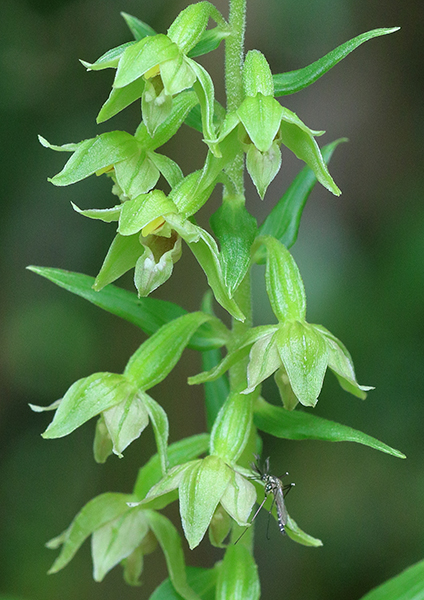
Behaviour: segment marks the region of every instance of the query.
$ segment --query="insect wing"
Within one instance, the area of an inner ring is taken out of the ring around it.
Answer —
[[[288,519],[288,514],[285,505],[284,499],[283,488],[281,484],[273,490],[279,526],[281,533],[285,533],[284,529]]]

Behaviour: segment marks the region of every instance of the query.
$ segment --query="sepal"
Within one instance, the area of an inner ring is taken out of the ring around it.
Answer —
[[[253,144],[249,145],[247,152],[246,168],[254,184],[261,199],[263,200],[269,185],[278,173],[281,167],[282,160],[280,147],[277,142],[273,142],[268,150],[264,152],[260,152]]]
[[[274,85],[271,70],[265,56],[257,50],[252,50],[247,53],[244,63],[242,74],[243,80],[243,84],[245,96],[255,96],[259,93],[265,96],[274,96]]]
[[[253,398],[250,394],[248,396],[237,393],[232,393],[227,399],[221,408],[216,418],[211,432],[210,447],[210,454],[218,456],[228,464],[231,465],[235,464],[243,452],[250,436],[252,424],[252,414]]]

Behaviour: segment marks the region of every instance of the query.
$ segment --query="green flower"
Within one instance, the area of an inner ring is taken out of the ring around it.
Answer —
[[[274,97],[274,86],[271,72],[265,57],[256,50],[247,53],[243,71],[245,98],[236,110],[227,114],[220,131],[217,142],[219,143],[228,136],[231,131],[238,127],[239,137],[247,156],[246,166],[261,198],[265,195],[267,188],[278,172],[281,166],[281,156],[280,145],[284,145],[313,170],[319,182],[337,196],[341,193],[331,177],[314,136],[322,135],[324,131],[315,131],[306,126],[293,112],[282,106]]]
[[[227,514],[241,526],[246,525],[256,498],[255,486],[233,468],[229,467],[219,456],[208,456],[203,459],[194,460],[172,468],[159,483],[153,486],[142,503],[146,504],[178,488],[180,511],[184,532],[191,549],[195,548],[203,538],[217,509],[221,506]]]

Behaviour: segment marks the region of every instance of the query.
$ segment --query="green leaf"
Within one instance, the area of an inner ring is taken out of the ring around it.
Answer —
[[[293,152],[299,159],[304,161],[314,172],[317,179],[322,185],[335,195],[338,196],[342,193],[331,177],[314,136],[322,132],[314,132],[309,128],[298,118],[296,114],[284,107],[283,111],[280,129],[280,138],[283,144]]]
[[[150,26],[139,19],[125,12],[120,12],[121,15],[124,19],[127,25],[134,37],[135,41],[138,41],[142,39],[147,36],[153,36],[157,34],[155,30]]]
[[[217,585],[216,600],[259,600],[260,596],[260,584],[257,566],[252,555],[246,547],[241,544],[239,545],[230,545],[226,550],[223,562],[219,567]]]
[[[128,159],[136,153],[138,149],[138,145],[136,139],[128,133],[123,131],[114,131],[102,134],[91,139],[85,140],[79,144],[78,148],[67,162],[61,172],[48,180],[55,185],[60,186],[69,185],[79,181],[99,171],[126,159]]]
[[[292,389],[299,401],[305,406],[315,406],[322,387],[324,378],[328,363],[328,347],[324,338],[308,323],[299,321],[289,321],[281,325],[276,335],[276,342],[279,354],[288,376]]]
[[[99,292],[93,291],[94,278],[83,274],[52,268],[45,267],[29,266],[28,269],[48,279],[57,285],[83,298],[105,310],[130,322],[143,330],[146,334],[151,334],[157,331],[162,325],[188,313],[185,309],[171,302],[152,298],[138,298],[136,294],[110,285]],[[225,344],[227,340],[226,328],[217,318],[200,326],[198,331],[194,333],[187,347],[199,350],[218,348]]]
[[[209,434],[204,433],[195,435],[181,440],[172,444],[168,448],[168,454],[169,468],[171,468],[199,457],[199,456],[207,451],[209,446]],[[138,500],[142,500],[153,486],[159,482],[162,476],[160,465],[159,455],[155,454],[144,466],[140,468],[136,480],[133,493]]]
[[[158,541],[165,556],[169,576],[176,591],[186,600],[200,600],[199,596],[193,591],[187,582],[185,569],[184,556],[180,537],[176,529],[168,519],[159,513],[149,510],[145,511],[150,527]]]
[[[54,419],[42,435],[47,439],[59,438],[69,434],[93,417],[121,402],[131,401],[138,393],[136,387],[122,375],[110,373],[96,373],[90,376],[80,379],[71,386],[63,398],[55,414]]]
[[[229,394],[229,383],[228,378],[224,376],[212,382],[207,382],[204,386],[206,413],[207,430],[211,431],[214,422],[219,411]],[[204,371],[208,371],[218,365],[222,359],[222,355],[220,349],[214,349],[202,352],[202,367]],[[201,308],[203,312],[213,315],[212,300],[213,296],[210,290],[203,297]]]
[[[231,478],[232,471],[220,458],[213,456],[208,456],[192,468],[186,471],[179,486],[180,510],[184,533],[191,549],[196,548],[204,536],[212,518],[214,512]]]
[[[215,600],[215,591],[217,575],[217,569],[207,569],[196,567],[186,567],[186,574],[188,583],[197,594],[204,600]],[[176,592],[169,578],[168,578],[159,585],[150,597],[149,600],[183,600],[182,596]]]
[[[66,531],[56,538],[49,541],[46,545],[50,548],[55,549],[62,545],[61,551],[48,573],[55,573],[67,565],[88,536],[107,523],[126,513],[131,510],[126,502],[132,499],[132,495],[117,493],[104,493],[94,498],[87,503],[76,516]]]
[[[338,47],[310,65],[301,69],[273,76],[275,89],[275,96],[281,96],[295,93],[305,88],[313,83],[360,45],[366,41],[376,37],[392,33],[400,29],[398,26],[393,28],[382,28],[369,31],[354,38]]]
[[[98,124],[106,121],[117,114],[135,101],[141,98],[145,85],[144,79],[140,77],[127,86],[120,88],[113,88],[107,100],[106,100],[97,116],[96,121]]]
[[[143,392],[142,396],[145,407],[149,415],[154,432],[157,449],[163,475],[165,474],[169,467],[167,453],[167,445],[169,433],[169,427],[167,415],[163,408],[152,398],[147,394]]]
[[[297,238],[302,213],[307,200],[317,181],[315,174],[308,166],[305,166],[293,181],[281,199],[274,207],[259,228],[259,235],[267,235],[275,237],[288,248],[294,244]],[[322,148],[322,155],[324,160],[328,164],[335,149],[341,142],[347,141],[347,138],[341,138],[327,145]],[[265,249],[260,249],[254,258],[259,262],[264,262],[265,258]]]
[[[313,537],[301,530],[295,521],[287,514],[287,523],[285,529],[288,536],[294,541],[303,545],[310,547],[319,547],[323,545],[321,540]]]
[[[295,440],[310,439],[333,442],[349,441],[359,443],[400,458],[406,458],[403,453],[364,433],[344,425],[339,424],[300,410],[288,411],[281,407],[273,406],[260,397],[254,406],[254,423],[259,429],[276,437]]]
[[[130,511],[125,513],[114,520],[107,523],[93,532],[92,541],[93,577],[95,581],[100,582],[110,570],[126,558],[139,546],[149,530],[149,523],[142,509],[135,508]]]
[[[214,28],[204,31],[199,41],[186,55],[190,58],[194,58],[208,53],[218,48],[222,40],[226,38],[230,35],[230,31],[223,30],[219,27],[214,27]]]
[[[164,379],[177,363],[184,349],[187,345],[191,337],[201,324],[210,319],[210,316],[200,312],[194,312],[182,316],[164,325],[147,340],[141,346],[130,358],[123,374],[136,384],[138,388],[144,391],[156,385]]]
[[[93,284],[93,288],[96,292],[100,291],[106,286],[120,277],[135,266],[137,261],[144,252],[144,248],[139,240],[139,235],[135,234],[131,236],[123,236],[118,233],[113,240],[105,258],[101,268]]]
[[[235,197],[227,198],[223,202],[221,206],[212,216],[210,220],[213,231],[219,242],[223,266],[224,280],[231,298],[237,288],[246,275],[250,262],[250,250],[256,235],[257,228],[256,220],[246,209],[242,198]]]
[[[396,576],[388,580],[379,586],[367,593],[361,600],[424,600],[424,561],[421,561],[406,569]]]

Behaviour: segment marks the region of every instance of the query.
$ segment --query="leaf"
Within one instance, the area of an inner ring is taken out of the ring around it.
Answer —
[[[93,532],[91,544],[92,548],[93,570],[93,577],[95,581],[100,582],[111,569],[127,557],[139,546],[149,530],[149,523],[143,510],[136,508],[125,513],[114,520],[107,523]]]
[[[232,198],[225,198],[221,206],[212,216],[210,220],[213,231],[219,242],[223,266],[224,280],[229,292],[231,298],[237,288],[246,275],[250,262],[250,250],[256,235],[257,228],[256,219],[245,209],[243,198]]]
[[[297,410],[289,411],[281,407],[274,406],[266,402],[263,398],[259,398],[254,407],[254,423],[259,429],[276,437],[295,440],[310,439],[333,442],[349,441],[359,443],[392,455],[399,458],[406,458],[403,453],[366,434],[354,429],[306,412]]]
[[[365,42],[375,37],[392,33],[400,29],[398,26],[393,28],[382,28],[369,31],[356,37],[341,45],[320,59],[308,66],[297,70],[273,76],[275,91],[275,96],[287,95],[295,93],[305,88],[313,83],[360,45]]]
[[[165,556],[169,576],[176,591],[186,600],[200,600],[199,596],[193,591],[187,582],[185,569],[184,556],[180,537],[176,529],[168,519],[159,513],[149,510],[145,510],[144,512],[148,520],[150,527],[158,541]]]
[[[134,384],[122,375],[115,374],[107,373],[97,373],[79,380],[72,385],[66,393],[61,402],[50,425],[42,435],[46,439],[58,438],[69,434],[91,418],[119,403],[129,401],[137,395],[137,389]]]
[[[215,590],[217,575],[217,569],[206,569],[198,567],[186,567],[186,574],[188,583],[199,596],[204,600],[215,600]],[[169,578],[168,578],[159,585],[150,597],[149,600],[182,600],[182,596],[176,592]]]
[[[260,585],[257,566],[252,555],[246,547],[241,544],[239,545],[230,545],[226,550],[223,562],[219,567],[217,585],[216,600],[259,600],[260,596]]]
[[[361,600],[424,600],[424,561],[421,561],[406,569],[396,576],[388,580],[379,586],[367,593]]]
[[[54,549],[62,545],[61,551],[48,573],[55,573],[67,565],[88,536],[92,534],[95,530],[122,515],[130,510],[127,503],[132,497],[131,495],[118,493],[104,493],[94,498],[87,503],[76,516],[66,531],[46,544],[50,548]]]
[[[172,444],[168,448],[168,454],[169,468],[171,468],[199,457],[199,456],[207,451],[209,446],[209,434],[203,433],[186,438]],[[139,469],[133,492],[137,499],[142,500],[153,486],[159,482],[162,476],[159,459],[159,455],[155,454],[144,466]]]
[[[297,238],[302,213],[307,200],[317,181],[316,177],[312,170],[306,165],[293,181],[281,199],[274,207],[259,228],[258,235],[267,235],[275,237],[288,248],[294,244]],[[341,138],[327,145],[322,148],[322,155],[324,160],[328,164],[335,149],[341,142],[347,141],[347,138]],[[265,253],[264,249],[260,249],[255,256],[256,262],[264,262],[265,258]]]
[[[124,19],[127,25],[134,37],[135,41],[138,41],[142,39],[147,36],[152,36],[156,35],[156,31],[150,26],[139,19],[125,12],[120,13]]]
[[[186,55],[190,58],[194,58],[208,53],[218,48],[222,40],[230,35],[230,31],[225,31],[218,27],[214,27],[214,28],[204,31],[200,39],[197,43]]]
[[[146,334],[151,334],[158,330],[161,326],[187,313],[185,309],[171,302],[152,298],[138,298],[136,294],[110,285],[98,292],[92,289],[95,279],[87,275],[53,268],[29,266],[28,269],[48,279],[59,286],[83,298],[105,310],[130,322],[143,330]],[[198,331],[194,333],[187,347],[199,350],[204,350],[220,347],[227,342],[226,330],[222,323],[216,319],[200,326]]]
[[[212,317],[200,312],[194,312],[182,316],[164,325],[142,344],[129,360],[123,374],[136,384],[138,388],[144,391],[156,385],[164,379],[177,363],[190,338],[200,325]]]

